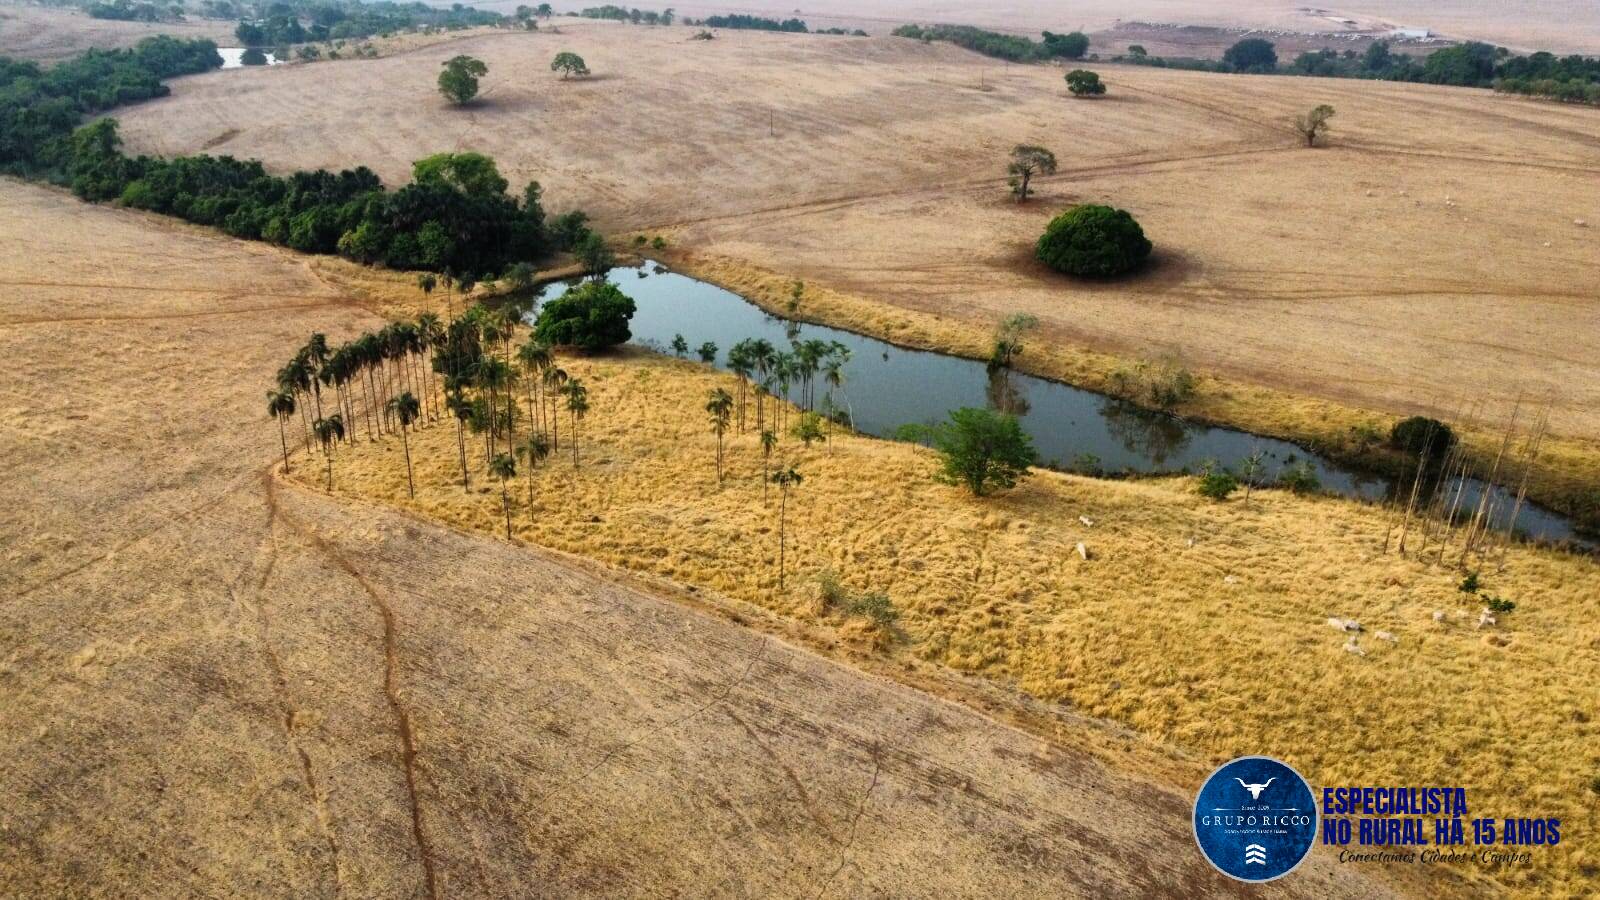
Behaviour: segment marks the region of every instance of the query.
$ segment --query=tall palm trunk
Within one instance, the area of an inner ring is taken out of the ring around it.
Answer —
[[[779,588],[781,592],[784,587],[785,544],[786,510],[787,484],[780,489],[780,530]]]
[[[572,425],[571,429],[574,464],[575,469],[579,466],[579,448],[578,425],[578,419],[575,411],[572,414]]]
[[[463,424],[461,419],[457,416],[456,420],[458,433],[458,446],[460,457],[460,462],[463,478],[463,491],[469,491],[469,486],[468,471],[466,461],[465,452]]]
[[[280,440],[283,452],[284,472],[288,473],[290,468],[283,415],[281,413],[277,416],[280,429]]]
[[[411,499],[415,499],[414,480],[411,458],[409,452],[408,428],[403,424],[401,429],[407,467],[408,481],[408,492]]]
[[[509,503],[509,497],[507,487],[507,480],[502,477],[502,496],[506,525],[506,536],[508,541],[512,539],[511,522],[511,517]]]

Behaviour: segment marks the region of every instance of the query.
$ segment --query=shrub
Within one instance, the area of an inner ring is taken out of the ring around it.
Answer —
[[[1132,216],[1125,211],[1099,205],[1080,205],[1066,211],[1052,220],[1036,244],[1036,257],[1055,270],[1078,276],[1109,277],[1124,274],[1138,268],[1149,256],[1153,246]]]
[[[946,483],[963,485],[980,497],[993,488],[1010,488],[1026,475],[1035,459],[1035,452],[1030,440],[1015,417],[983,408],[966,407],[949,412],[949,421],[932,427],[928,432],[934,445],[944,459],[940,479]]]
[[[536,323],[535,332],[540,341],[556,346],[571,346],[590,352],[626,342],[631,336],[628,323],[635,311],[635,303],[615,285],[601,281],[587,281],[546,304]]]
[[[1067,72],[1065,79],[1071,93],[1076,96],[1094,96],[1106,94],[1106,88],[1096,72],[1078,69]]]
[[[892,627],[898,618],[898,614],[887,595],[879,593],[868,593],[856,598],[850,606],[850,613],[867,619],[876,627],[887,629]]]
[[[1438,420],[1422,416],[1413,416],[1395,424],[1390,431],[1389,444],[1395,449],[1417,456],[1425,455],[1435,461],[1439,461],[1456,440],[1451,428]]]
[[[1463,579],[1458,586],[1458,590],[1463,593],[1476,594],[1479,590],[1481,586],[1478,572],[1474,571],[1467,574]]]
[[[1306,460],[1287,467],[1278,477],[1278,485],[1296,494],[1309,494],[1320,490],[1320,481],[1313,466]]]
[[[837,572],[831,569],[826,569],[819,573],[817,577],[819,592],[825,608],[830,609],[843,607],[849,599],[848,591],[840,580]]]
[[[1485,606],[1489,611],[1498,615],[1512,612],[1517,607],[1514,602],[1498,597],[1490,597],[1486,598]]]
[[[1201,472],[1197,485],[1197,492],[1210,499],[1217,501],[1225,501],[1239,486],[1237,478],[1226,469],[1208,467]]]
[[[1136,403],[1147,404],[1163,410],[1169,410],[1193,398],[1196,391],[1196,378],[1175,356],[1164,356],[1153,360],[1141,360],[1132,369],[1120,368],[1112,372],[1109,378],[1111,390],[1118,395]]]

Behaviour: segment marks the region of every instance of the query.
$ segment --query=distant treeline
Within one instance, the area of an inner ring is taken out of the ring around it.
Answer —
[[[1571,102],[1600,103],[1600,58],[1575,55],[1559,57],[1545,51],[1521,57],[1489,44],[1473,42],[1442,48],[1422,58],[1393,52],[1389,42],[1376,41],[1363,52],[1324,50],[1301,53],[1289,65],[1280,65],[1271,43],[1261,39],[1248,39],[1233,45],[1221,61],[1147,56],[1138,46],[1116,60],[1143,65],[1220,72],[1249,72],[1383,80],[1487,88]]]
[[[243,45],[255,47],[276,47],[315,41],[354,39],[429,28],[456,30],[479,26],[505,24],[504,16],[459,4],[446,8],[432,7],[420,2],[406,3],[385,2],[365,3],[354,0],[274,0],[270,3],[234,3],[229,0],[210,0],[206,8],[209,15],[241,18],[235,34]]]
[[[662,12],[636,9],[613,5],[606,5],[598,7],[585,8],[578,14],[585,18],[609,20],[648,25],[671,25],[675,19],[675,11],[669,8]]]
[[[743,14],[717,15],[698,20],[685,19],[686,24],[714,28],[757,30],[796,33],[808,33],[809,29],[804,21],[796,18],[787,19],[783,21]]]
[[[86,5],[85,10],[90,17],[111,20],[151,22],[161,22],[180,21],[184,18],[181,5],[161,6],[148,2],[129,2],[129,0],[112,0],[112,2],[96,2]]]
[[[167,159],[123,154],[115,120],[106,118],[78,128],[82,115],[169,93],[161,79],[215,68],[222,63],[213,42],[154,37],[129,50],[89,52],[44,71],[32,63],[0,57],[0,171],[68,184],[78,196],[91,201],[113,201],[223,229],[230,235],[402,269],[421,269],[482,278],[505,272],[515,263],[536,259],[557,243],[564,247],[586,236],[582,213],[572,213],[546,225],[538,183],[530,183],[517,198],[506,194],[509,185],[489,158],[474,153],[440,154],[415,163],[412,183],[389,192],[374,173],[363,167],[336,173],[318,170],[279,177],[268,174],[259,162],[201,155]]]
[[[946,25],[925,26],[910,24],[894,29],[892,35],[927,41],[945,41],[988,56],[1019,62],[1039,61],[1055,58],[1079,59],[1087,53],[1090,39],[1080,32],[1057,34],[1047,31],[1043,32],[1039,43],[1022,36],[991,31],[970,26]]]

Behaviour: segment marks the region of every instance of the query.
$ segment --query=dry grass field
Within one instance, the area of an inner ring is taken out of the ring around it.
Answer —
[[[132,46],[144,38],[159,34],[168,34],[185,39],[202,38],[213,40],[223,47],[233,43],[234,22],[196,18],[174,23],[149,23],[96,19],[76,10],[7,3],[0,3],[0,55],[46,62],[57,61],[91,48],[105,49]]]
[[[1269,492],[1220,505],[1194,495],[1190,478],[1126,484],[1041,472],[1012,494],[981,501],[932,481],[933,455],[908,445],[847,436],[809,450],[787,437],[772,464],[797,466],[805,479],[788,503],[787,589],[777,587],[778,497],[762,502],[762,458],[753,433],[729,439],[727,481],[715,483],[715,441],[701,408],[709,388],[736,383],[697,365],[635,352],[618,358],[561,358],[560,365],[588,386],[592,411],[581,425],[578,467],[568,447],[507,485],[518,540],[578,553],[827,628],[865,654],[879,636],[866,622],[822,603],[816,578],[831,570],[852,593],[884,592],[902,615],[890,659],[913,659],[979,675],[1216,761],[1257,751],[1287,760],[1317,785],[1467,783],[1481,816],[1549,809],[1573,835],[1536,866],[1499,872],[1501,886],[1574,896],[1600,889],[1599,825],[1590,784],[1600,770],[1593,710],[1600,708],[1600,568],[1591,560],[1519,547],[1483,574],[1490,589],[1519,603],[1498,630],[1475,628],[1479,608],[1458,591],[1456,566],[1384,554],[1382,513],[1350,502]],[[468,436],[472,490],[462,491],[455,429],[443,420],[411,436],[418,496],[409,500],[402,444],[395,438],[335,453],[332,476],[336,495],[381,501],[484,533],[505,534],[501,487],[485,470],[481,439]],[[1357,657],[1325,622],[1331,616],[1356,618],[1367,628]],[[324,485],[323,457],[299,456],[296,478],[311,491]]]
[[[386,508],[340,503],[270,477],[277,435],[259,400],[276,364],[313,329],[338,339],[380,321],[289,255],[137,214],[84,205],[63,194],[0,180],[0,346],[12,369],[0,385],[0,785],[0,896],[508,897],[536,895],[964,895],[981,888],[1018,896],[1189,896],[1232,889],[1194,854],[1128,852],[1132,844],[1187,845],[1188,789],[1202,766],[1110,726],[991,693],[995,714],[1052,724],[1025,732],[976,711],[831,662],[789,643],[807,634],[748,607],[733,623],[599,565],[439,527]],[[1321,858],[1273,896],[1322,896],[1384,890]]]
[[[277,169],[369,163],[391,182],[405,180],[411,160],[447,148],[490,152],[514,182],[538,178],[555,208],[583,205],[607,228],[670,232],[677,264],[725,283],[794,276],[875,310],[843,323],[893,337],[896,323],[923,313],[941,323],[934,347],[980,346],[999,317],[1020,310],[1039,316],[1047,344],[1071,360],[1034,367],[1096,387],[1120,360],[1176,351],[1197,372],[1223,379],[1185,411],[1295,438],[1337,443],[1353,424],[1422,411],[1453,418],[1480,400],[1490,421],[1504,415],[1518,396],[1553,398],[1554,456],[1566,460],[1548,497],[1600,482],[1600,318],[1596,313],[1595,231],[1574,222],[1600,223],[1600,112],[1466,90],[1368,82],[1232,76],[1102,66],[1112,93],[1099,101],[1070,100],[1055,67],[1008,66],[950,47],[908,41],[725,33],[715,42],[685,43],[686,31],[565,22],[562,35],[497,34],[468,38],[378,60],[338,63],[344,89],[328,96],[326,68],[216,73],[178,82],[172,97],[120,113],[132,148],[170,153],[202,150],[261,158]],[[1030,260],[1030,244],[1056,210],[1089,199],[1133,210],[1159,248],[1151,271],[1123,282],[1090,285],[1050,275]],[[1054,147],[1063,167],[1025,207],[1009,202],[1002,178],[1005,153],[1019,141]],[[472,53],[490,64],[482,102],[466,110],[445,109],[429,74],[453,53]],[[1291,116],[1319,102],[1337,107],[1331,146],[1307,151],[1288,127]],[[582,51],[598,77],[566,84],[547,71],[547,59],[560,47]]]

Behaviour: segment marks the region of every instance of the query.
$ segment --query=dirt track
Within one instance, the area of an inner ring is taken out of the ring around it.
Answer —
[[[1016,896],[1191,894],[1229,889],[1189,848],[1186,795],[1117,775],[1082,753],[1026,735],[961,707],[838,666],[774,639],[566,565],[539,552],[430,527],[389,511],[340,506],[265,478],[277,440],[258,400],[276,362],[314,328],[337,337],[372,320],[355,305],[273,312],[272,295],[338,301],[289,255],[3,181],[5,263],[0,279],[134,287],[6,287],[0,345],[17,370],[0,387],[0,534],[6,587],[0,606],[0,790],[11,799],[0,813],[0,893],[89,896],[509,896],[578,894],[947,895],[983,888]],[[1327,867],[1289,885],[1309,895],[1331,888]],[[180,289],[214,279],[211,294]]]

